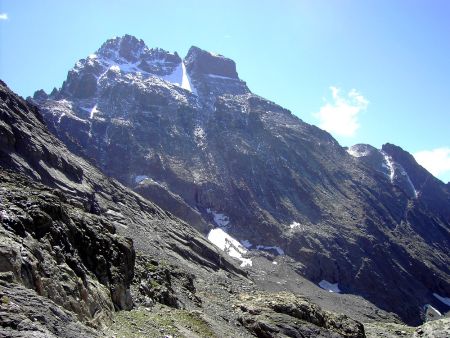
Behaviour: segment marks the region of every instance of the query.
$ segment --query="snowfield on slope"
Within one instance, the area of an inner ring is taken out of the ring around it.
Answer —
[[[331,283],[325,280],[321,280],[318,285],[323,289],[333,293],[340,293],[341,291],[338,286],[338,283]]]
[[[215,228],[209,232],[207,237],[210,242],[230,256],[237,259],[241,261],[240,267],[252,266],[252,262],[251,259],[245,258],[242,256],[248,252],[239,242],[228,234],[221,228]]]

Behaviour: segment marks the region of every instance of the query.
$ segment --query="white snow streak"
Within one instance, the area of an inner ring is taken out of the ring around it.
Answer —
[[[450,306],[450,297],[444,297],[436,293],[433,293],[433,296],[443,303],[447,305],[448,306]]]
[[[191,83],[191,81],[186,69],[184,62],[182,61],[175,69],[172,73],[166,76],[162,77],[162,79],[166,81],[176,85],[193,93],[197,95],[197,92]]]
[[[234,78],[222,76],[213,74],[208,74],[208,76],[212,78],[216,78],[230,80],[235,80]]]
[[[96,103],[92,109],[91,108],[90,115],[90,119],[92,119],[97,112],[99,112],[97,108],[97,104]]]
[[[391,183],[393,182],[395,174],[395,170],[393,162],[391,157],[388,155],[383,151],[381,151],[381,153],[384,157],[384,159],[386,163],[387,168],[389,172],[389,175]]]
[[[415,198],[417,198],[419,194],[419,193],[415,188],[415,187],[412,182],[409,176],[405,170],[403,170],[402,174],[405,175],[408,182],[408,183],[414,192],[414,193]]]
[[[285,254],[283,249],[279,247],[275,246],[268,246],[262,245],[258,245],[257,244],[256,249],[260,250],[269,251],[273,250],[277,252],[278,255],[283,255]]]
[[[196,95],[197,95],[197,91],[196,90],[191,83],[191,81],[186,69],[184,62],[182,60],[181,64],[182,68],[182,76],[181,87],[188,90]]]
[[[331,283],[325,280],[321,280],[318,285],[323,289],[333,293],[339,293],[341,292],[338,286],[338,283]]]

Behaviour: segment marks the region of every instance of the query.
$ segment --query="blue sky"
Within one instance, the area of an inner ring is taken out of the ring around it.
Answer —
[[[99,48],[102,43],[109,38],[127,33],[143,39],[149,47],[159,47],[185,55],[192,44],[228,56],[236,61],[240,77],[246,81],[252,91],[285,107],[305,121],[326,128],[343,146],[366,142],[380,148],[383,143],[391,142],[414,154],[431,171],[445,182],[450,180],[450,1],[443,0],[375,1],[340,0],[222,1],[130,1],[119,0],[113,1],[0,0],[0,78],[22,96],[32,95],[35,90],[42,88],[48,92],[54,87],[60,87],[69,70],[78,59],[85,57]]]

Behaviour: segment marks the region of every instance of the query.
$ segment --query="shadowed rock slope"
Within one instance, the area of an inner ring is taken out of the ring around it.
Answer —
[[[238,75],[235,63],[226,57],[192,47],[183,61],[176,53],[147,48],[142,41],[128,35],[107,41],[96,53],[76,63],[62,86],[48,95],[42,91],[36,92],[33,100],[40,106],[49,129],[73,151],[92,160],[106,173],[172,212],[206,234],[212,223],[244,243],[251,252],[264,250],[277,254],[283,253],[297,260],[296,271],[317,284],[323,280],[339,285],[341,292],[361,295],[383,309],[397,313],[405,322],[418,324],[424,316],[424,304],[430,304],[444,311],[449,308],[432,295],[450,296],[450,189],[416,163],[411,155],[395,145],[385,144],[381,150],[363,144],[345,150],[328,133],[304,122],[287,110],[252,93]]]

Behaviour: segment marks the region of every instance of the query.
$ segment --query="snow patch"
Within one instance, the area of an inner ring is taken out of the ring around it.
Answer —
[[[187,90],[188,90],[196,95],[197,95],[197,91],[196,90],[193,86],[191,82],[190,78],[187,72],[184,62],[182,60],[181,64],[182,70],[182,76],[181,87]]]
[[[138,184],[142,183],[145,180],[150,179],[150,177],[145,175],[137,175],[135,178],[135,183]]]
[[[447,305],[448,306],[450,306],[450,297],[444,297],[436,293],[433,293],[433,296],[443,303]]]
[[[209,208],[207,208],[207,213],[212,214],[213,216],[214,222],[220,227],[227,227],[230,222],[229,217],[224,214],[220,213],[217,213]]]
[[[246,249],[250,249],[253,246],[249,240],[242,240],[241,243]]]
[[[67,114],[63,112],[59,117],[58,120],[58,124],[61,123],[61,119]]]
[[[300,223],[295,221],[294,221],[289,225],[290,229],[294,229],[300,227]]]
[[[283,249],[279,247],[275,246],[270,246],[258,245],[257,244],[256,249],[261,250],[268,251],[272,251],[272,250],[276,251],[278,255],[283,255],[285,254]]]
[[[187,72],[184,62],[182,61],[174,70],[171,74],[162,77],[162,79],[166,81],[176,85],[193,93],[197,96],[197,92],[196,90],[193,86],[191,82],[190,78]]]
[[[430,304],[426,304],[425,303],[424,308],[425,311],[430,310],[430,311],[435,313],[439,316],[442,316],[441,312],[439,311],[431,305]]]
[[[341,291],[338,286],[338,283],[331,283],[325,280],[321,280],[318,285],[323,289],[333,293],[340,293]]]
[[[221,228],[215,228],[209,232],[207,237],[209,241],[221,250],[228,254],[228,255],[241,261],[240,267],[252,266],[252,262],[251,259],[245,258],[242,256],[248,252],[239,242],[228,234]]]
[[[279,264],[275,261],[272,262],[273,265],[276,265]]]

